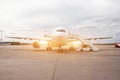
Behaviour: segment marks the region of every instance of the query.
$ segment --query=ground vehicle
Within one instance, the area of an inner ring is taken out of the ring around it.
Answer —
[[[115,48],[120,48],[120,43],[116,43],[115,46]]]

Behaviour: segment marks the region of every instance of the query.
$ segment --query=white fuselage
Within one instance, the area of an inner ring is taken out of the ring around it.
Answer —
[[[68,40],[69,34],[68,32],[65,28],[59,27],[55,29],[54,29],[52,33],[52,38],[54,42],[53,42],[56,46],[60,47],[66,45],[66,44]]]

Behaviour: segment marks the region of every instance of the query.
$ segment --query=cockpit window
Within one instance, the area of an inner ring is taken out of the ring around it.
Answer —
[[[57,30],[57,32],[65,32],[65,30]]]

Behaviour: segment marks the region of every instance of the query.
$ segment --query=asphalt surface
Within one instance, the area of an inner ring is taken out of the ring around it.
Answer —
[[[98,45],[98,46],[100,49],[100,51],[96,52],[80,52],[64,50],[63,49],[62,53],[58,53],[58,51],[54,50],[53,51],[37,50],[31,48],[33,47],[29,46],[0,46],[0,80],[120,80],[120,48],[114,48],[114,45]]]

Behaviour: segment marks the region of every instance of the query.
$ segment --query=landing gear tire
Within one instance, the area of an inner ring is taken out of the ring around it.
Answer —
[[[52,50],[51,47],[47,47],[47,51],[51,51]]]
[[[90,49],[90,51],[93,51],[93,49]]]
[[[79,50],[82,52],[83,50],[84,49]]]
[[[61,48],[59,51],[58,49],[58,53],[62,53],[62,52]]]
[[[75,50],[74,47],[70,47],[70,51],[74,51]]]
[[[62,49],[63,48],[59,47],[58,53],[62,53]]]

